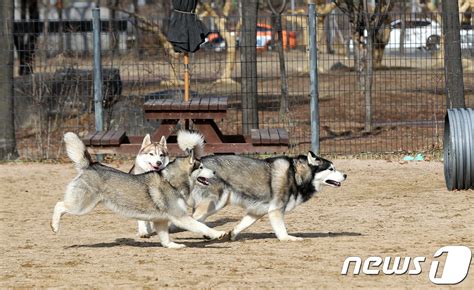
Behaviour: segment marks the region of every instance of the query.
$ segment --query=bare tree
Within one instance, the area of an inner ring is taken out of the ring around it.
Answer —
[[[280,115],[284,117],[284,114],[288,113],[289,108],[288,91],[288,83],[285,64],[285,60],[283,48],[282,16],[281,15],[285,9],[287,4],[287,0],[282,0],[278,8],[276,8],[272,0],[268,0],[268,5],[272,12],[272,43],[276,48],[279,56],[280,74],[281,91],[280,100]]]
[[[14,41],[17,51],[20,64],[19,67],[19,75],[27,75],[33,73],[33,66],[37,41],[40,31],[38,0],[21,0],[20,12],[23,25],[21,27],[22,31],[14,31]]]
[[[143,31],[149,32],[157,36],[159,44],[163,47],[165,54],[169,57],[168,60],[171,58],[177,58],[179,54],[175,52],[173,46],[168,40],[166,36],[163,32],[159,24],[155,22],[149,20],[142,16],[132,12],[127,11],[120,8],[116,10],[118,10],[131,16],[135,18],[136,21],[135,24],[137,28]],[[177,71],[171,61],[169,61],[172,71],[169,81],[163,81],[161,85],[168,86],[182,85],[183,83],[178,77]]]
[[[341,0],[337,2],[338,7],[348,16],[351,26],[351,37],[354,44],[354,55],[355,69],[359,76],[359,86],[365,102],[365,131],[368,132],[372,131],[372,91],[374,59],[374,43],[377,42],[377,35],[383,34],[384,26],[388,17],[388,12],[392,9],[393,5],[390,0],[380,0],[376,2],[374,8],[370,9],[367,0]]]
[[[326,3],[326,0],[309,0],[306,2],[316,4],[316,13],[317,19],[316,28],[318,35],[317,42],[318,48],[323,47],[325,41],[324,28],[324,23],[327,15],[329,15],[337,6],[338,0],[328,3]],[[309,29],[304,29],[303,34],[303,42],[305,45],[309,45]],[[304,27],[307,23],[301,23],[302,17],[298,17],[295,19],[288,19],[296,24]],[[306,62],[300,72],[309,73],[309,62]],[[295,12],[307,14],[307,10],[299,10]],[[317,71],[323,72],[323,67],[319,66]],[[309,49],[307,49],[308,55],[309,58]],[[320,49],[317,51],[321,51]]]
[[[444,0],[442,4],[443,13],[442,14],[444,36],[443,34],[444,42],[444,47],[445,55],[444,59],[445,63],[445,78],[447,101],[447,108],[465,108],[463,73],[460,39],[460,23],[458,2],[452,1],[448,1]]]
[[[0,73],[0,122],[1,126],[0,133],[0,160],[9,160],[16,159],[18,155],[16,148],[15,130],[14,121],[14,107],[13,84],[13,31],[13,0],[7,0],[5,1],[1,1],[0,8],[0,40],[0,66],[3,67]]]
[[[226,42],[226,58],[224,71],[220,78],[215,82],[219,83],[234,84],[234,82],[231,77],[233,70],[235,66],[236,50],[237,36],[239,32],[241,24],[240,19],[237,25],[233,34],[228,28],[228,22],[230,13],[233,7],[233,1],[229,0],[224,0],[223,8],[219,8],[213,9],[208,2],[204,3],[200,6],[204,9],[205,12],[200,14],[200,16],[211,16],[219,31]]]
[[[258,96],[257,87],[257,68],[256,37],[257,16],[258,10],[258,0],[248,0],[242,7],[242,27],[240,53],[242,86],[241,84],[242,111],[242,123],[243,134],[248,135],[253,128],[258,128],[258,117],[257,100]]]

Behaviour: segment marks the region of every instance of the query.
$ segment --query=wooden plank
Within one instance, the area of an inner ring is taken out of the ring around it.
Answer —
[[[118,131],[113,131],[114,133],[110,139],[109,141],[109,145],[112,146],[119,146],[125,140],[126,136],[126,132],[123,130],[116,130]]]
[[[151,99],[145,102],[143,107],[145,111],[148,110],[160,110],[161,108],[161,104],[163,101],[163,99]]]
[[[148,100],[144,102],[143,106],[144,110],[148,110],[152,108],[153,108],[153,101],[155,100]]]
[[[115,130],[108,130],[110,131],[106,131],[106,133],[102,138],[100,142],[100,145],[103,146],[108,146],[110,144],[110,140],[113,136],[115,132]]]
[[[219,110],[219,105],[218,107],[219,102],[219,98],[213,97],[214,98],[210,98],[209,106],[209,110],[210,110],[214,111]]]
[[[154,105],[152,109],[150,110],[159,111],[163,111],[163,105],[167,99],[159,99],[154,102]]]
[[[105,131],[98,131],[96,135],[94,135],[94,136],[91,140],[91,145],[94,146],[100,146],[101,144],[101,140],[103,137],[107,132]]]
[[[220,110],[227,110],[228,106],[228,98],[226,97],[219,97],[218,108]]]
[[[171,110],[171,106],[174,100],[172,99],[165,99],[161,106],[161,110]]]
[[[261,142],[263,144],[270,144],[270,135],[268,129],[258,129],[260,130]]]
[[[144,115],[147,120],[155,120],[176,119],[222,119],[226,117],[226,113],[221,111],[185,111],[179,110],[181,111],[146,111]]]
[[[157,110],[163,110],[163,105],[166,100],[167,99],[159,99],[155,100],[153,104],[154,104],[154,109]]]
[[[190,105],[190,101],[182,101],[180,104],[179,108],[177,109],[185,111],[189,110]]]
[[[279,135],[280,143],[280,144],[284,145],[288,145],[289,143],[289,137],[288,133],[285,129],[279,128],[277,130]]]
[[[181,110],[181,106],[183,102],[184,101],[178,100],[174,100],[170,107],[171,110]]]
[[[193,125],[196,130],[202,134],[206,143],[222,143],[222,137],[221,139],[222,134],[220,130],[213,120],[205,120],[199,119],[197,120],[193,120]]]
[[[151,134],[152,140],[160,140],[163,135],[166,139],[174,132],[179,120],[177,119],[166,119],[161,122],[161,123],[159,127]]]
[[[209,109],[210,98],[202,98],[200,103],[199,110],[204,111],[208,111]]]
[[[92,131],[90,132],[86,135],[86,136],[82,138],[83,143],[87,146],[90,146],[91,144],[91,140],[97,133],[97,131]]]
[[[277,129],[273,128],[269,129],[268,129],[270,137],[270,144],[274,144],[276,145],[280,144],[279,136],[278,131]]]
[[[261,144],[261,140],[260,131],[257,129],[251,129],[251,136],[252,144]]]
[[[192,110],[199,110],[201,99],[202,98],[197,97],[196,98],[192,98],[190,104],[189,109]]]

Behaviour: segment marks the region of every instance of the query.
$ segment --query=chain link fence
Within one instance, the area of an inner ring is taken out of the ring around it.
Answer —
[[[443,125],[445,110],[445,84],[440,15],[428,15],[414,18],[392,13],[374,40],[373,79],[369,95],[366,87],[361,86],[361,73],[358,69],[355,54],[356,45],[365,45],[365,39],[358,44],[354,44],[349,19],[341,13],[333,12],[318,23],[318,81],[320,106],[321,154],[348,154],[430,150],[442,148]],[[17,146],[22,159],[52,159],[61,157],[63,153],[61,141],[63,132],[72,131],[82,136],[94,129],[94,111],[92,55],[92,23],[90,19],[81,21],[15,21],[13,31],[15,64],[14,68],[15,122]],[[106,129],[125,129],[128,135],[142,135],[152,132],[159,125],[159,121],[149,121],[144,118],[143,103],[150,98],[182,98],[184,69],[181,55],[174,53],[165,40],[167,20],[137,17],[132,14],[124,14],[117,20],[103,19],[101,36],[102,48],[104,122]],[[310,86],[308,52],[308,15],[281,15],[281,43],[276,30],[277,18],[259,16],[257,23],[257,71],[254,76],[257,82],[259,128],[286,128],[290,138],[290,153],[301,153],[311,149],[310,96]],[[238,18],[207,18],[202,19],[212,31],[199,51],[190,55],[191,96],[228,96],[230,107],[225,119],[216,121],[219,127],[225,134],[242,134],[242,103],[240,39],[241,29]],[[466,106],[474,107],[473,27],[464,27],[461,32]]]

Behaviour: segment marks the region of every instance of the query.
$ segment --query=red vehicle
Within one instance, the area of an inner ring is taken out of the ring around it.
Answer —
[[[272,49],[273,44],[272,41],[272,29],[271,25],[266,24],[262,23],[257,23],[256,42],[256,46],[258,51]],[[203,47],[208,49],[212,49],[216,51],[220,51],[224,50],[226,46],[225,39],[221,36],[219,32],[212,32],[207,36],[206,41],[203,45]],[[283,41],[283,48],[286,49],[290,48],[292,49],[296,48],[296,33],[292,31],[289,32],[285,30],[282,31]],[[239,43],[239,39],[237,39],[237,43]]]
[[[261,23],[257,23],[257,50],[267,49],[271,48],[272,44],[272,26],[267,24]],[[282,34],[283,48],[286,49],[290,48],[292,49],[296,48],[296,34],[294,31],[290,31],[282,30]]]

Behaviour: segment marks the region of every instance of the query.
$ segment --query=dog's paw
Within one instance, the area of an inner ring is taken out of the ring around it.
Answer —
[[[229,239],[232,241],[235,241],[237,238],[238,234],[234,233],[233,230],[229,231],[227,234],[229,235]]]
[[[217,239],[220,241],[230,241],[232,238],[231,233],[233,232],[229,231],[227,232],[226,232],[221,236]]]
[[[51,221],[50,225],[51,229],[55,234],[58,233],[59,229],[59,227],[57,224],[55,227]]]
[[[171,249],[179,249],[187,247],[183,244],[180,244],[172,242],[169,243],[165,245],[162,245],[165,247]]]
[[[215,240],[224,241],[228,241],[230,237],[229,233],[224,231],[215,231],[215,233],[212,237],[208,235],[204,235],[203,237],[208,240]]]
[[[304,238],[288,235],[286,237],[280,238],[278,239],[281,241],[302,241],[303,239]]]

